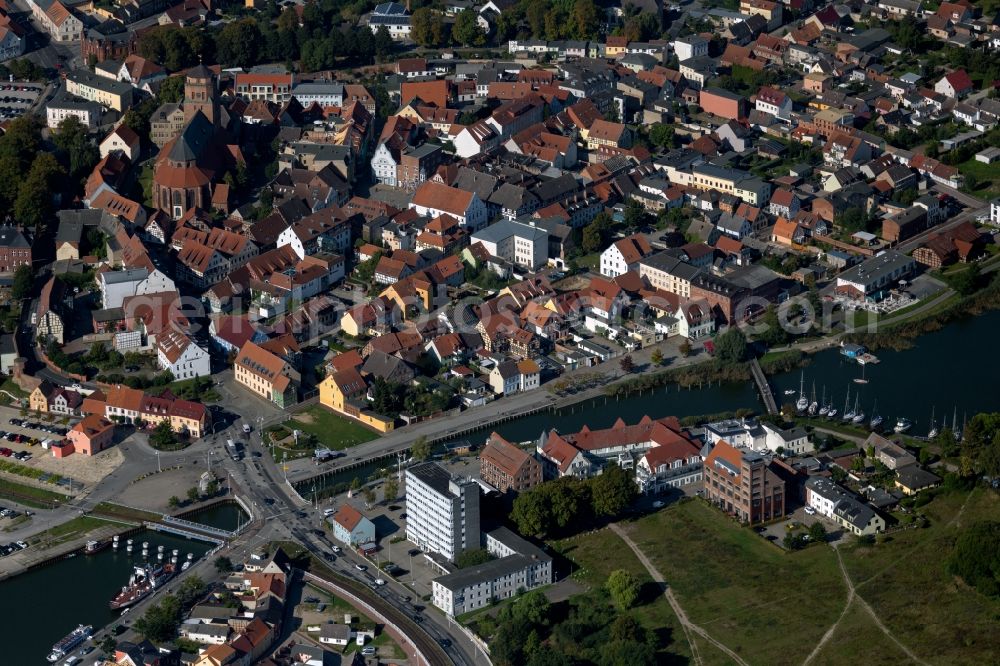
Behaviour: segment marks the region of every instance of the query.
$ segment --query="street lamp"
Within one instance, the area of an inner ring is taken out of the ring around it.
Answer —
[[[161,463],[160,458],[160,451],[157,450],[156,453],[157,462],[158,466],[158,473],[161,473],[162,471]]]

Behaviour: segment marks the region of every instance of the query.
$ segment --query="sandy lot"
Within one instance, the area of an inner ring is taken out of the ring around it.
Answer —
[[[117,501],[127,505],[160,513],[173,510],[168,507],[168,499],[174,495],[183,500],[185,499],[188,489],[197,485],[201,474],[205,471],[204,466],[191,463],[184,465],[178,469],[170,469],[150,476],[127,487],[119,496]]]
[[[35,457],[23,464],[40,468],[46,471],[70,477],[76,481],[84,483],[88,487],[97,483],[120,466],[124,460],[122,452],[115,446],[94,456],[87,456],[76,454],[60,459],[54,458],[50,452],[45,451],[38,446],[29,447]]]

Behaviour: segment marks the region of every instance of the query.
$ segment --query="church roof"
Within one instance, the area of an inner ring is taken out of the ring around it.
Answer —
[[[198,110],[184,128],[171,149],[169,159],[175,162],[186,162],[196,160],[200,157],[207,146],[211,143],[215,130],[214,126],[202,112]]]

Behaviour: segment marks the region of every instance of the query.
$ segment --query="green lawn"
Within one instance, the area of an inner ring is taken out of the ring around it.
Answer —
[[[56,526],[38,534],[31,538],[31,543],[39,543],[49,547],[59,543],[83,536],[95,530],[112,524],[102,519],[89,516],[81,516]]]
[[[846,590],[832,550],[821,545],[795,553],[787,553],[699,500],[675,505],[629,524],[626,529],[643,551],[666,577],[690,619],[751,664],[800,664],[828,627],[836,621],[846,601]]]
[[[376,439],[378,435],[362,425],[318,405],[314,405],[296,414],[294,418],[287,422],[285,426],[290,429],[297,429],[315,436],[322,445],[333,450],[342,450],[358,444]]]
[[[138,522],[149,521],[157,521],[163,516],[158,513],[140,510],[110,502],[101,502],[93,509],[93,513],[123,520]]]
[[[943,493],[921,509],[929,518],[929,528],[892,533],[887,542],[870,548],[854,547],[843,550],[845,565],[859,593],[872,607],[897,638],[918,656],[936,664],[958,664],[990,663],[1000,651],[1000,632],[996,631],[1000,617],[1000,601],[983,596],[947,574],[944,569],[944,562],[962,528],[981,520],[996,520],[1000,512],[1000,497],[992,492],[979,488],[971,493],[965,492]]]
[[[690,659],[691,653],[682,629],[668,602],[640,562],[626,544],[608,528],[599,531],[583,534],[551,544],[555,550],[572,562],[576,567],[572,577],[592,590],[600,590],[613,570],[624,569],[633,574],[643,585],[641,603],[630,611],[644,627],[660,635],[660,650],[663,663],[676,662],[679,656],[681,664]],[[609,621],[613,614],[609,610]]]
[[[971,175],[975,177],[979,183],[974,195],[983,199],[987,200],[1000,195],[1000,167],[996,164],[986,164],[976,161],[974,157],[967,161],[957,165],[957,167],[963,175],[967,177]]]
[[[51,508],[58,503],[62,503],[72,498],[68,495],[18,483],[5,479],[0,479],[0,496],[36,508]]]
[[[869,615],[856,600],[850,607],[832,636],[810,664],[818,666],[842,666],[846,664],[863,664],[875,666],[893,666],[909,663],[905,653],[882,632],[874,623]]]

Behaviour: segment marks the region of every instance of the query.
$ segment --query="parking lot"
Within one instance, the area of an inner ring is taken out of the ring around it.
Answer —
[[[754,530],[764,538],[783,548],[785,536],[790,533],[800,533],[808,530],[813,523],[819,522],[825,527],[830,541],[838,541],[843,535],[843,530],[838,524],[827,518],[815,513],[809,513],[806,507],[799,507],[783,520],[756,528]]]
[[[12,119],[23,115],[36,101],[43,88],[43,84],[37,83],[7,82],[0,85],[0,120]]]

